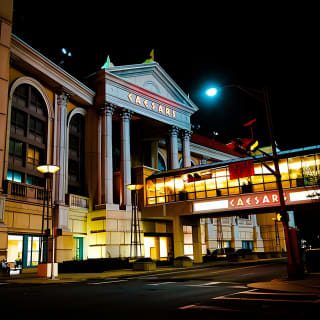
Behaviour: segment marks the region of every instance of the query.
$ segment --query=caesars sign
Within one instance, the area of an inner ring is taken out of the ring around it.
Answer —
[[[128,94],[128,99],[130,102],[150,110],[152,110],[160,114],[167,116],[167,117],[176,118],[176,111],[171,108],[168,107],[140,97],[141,96],[135,95],[135,96],[131,93]]]
[[[193,212],[216,211],[225,211],[269,207],[273,207],[280,206],[279,191],[270,191],[261,193],[249,194],[227,197],[220,200],[215,200],[196,202],[193,203]],[[320,202],[320,189],[311,188],[304,188],[304,190],[284,190],[284,199],[287,204],[301,204],[314,203],[315,201]]]

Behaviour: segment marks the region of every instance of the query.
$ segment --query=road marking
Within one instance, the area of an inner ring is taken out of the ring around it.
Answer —
[[[218,270],[220,271],[211,272],[211,274],[214,274],[228,272],[233,271],[246,269],[251,268],[256,268],[257,266],[255,265],[253,266],[249,266],[237,268],[228,269]]]
[[[7,285],[9,283],[0,283],[0,285]]]
[[[160,282],[162,283],[158,283],[146,284],[149,285],[155,286],[167,284],[177,283],[175,282]]]
[[[107,284],[112,283],[125,282],[129,280],[114,280],[112,281],[97,282],[93,283],[87,283],[90,285],[96,285]]]
[[[230,309],[217,306],[199,305],[190,305],[186,306],[177,308],[181,310],[186,309],[198,309],[211,310],[224,311],[235,312],[239,312],[242,310],[234,309]]]
[[[230,294],[227,296],[221,296],[210,298],[214,300],[216,299],[218,300],[219,299],[223,299],[227,297],[239,294],[241,294],[255,291],[258,289],[250,289],[252,290],[240,291],[242,292],[237,292]]]
[[[294,300],[286,299],[280,299],[276,297],[279,296],[277,297],[286,296],[299,296],[311,297],[309,296],[313,294],[302,293],[296,294],[298,293],[278,292],[259,292],[255,291],[258,289],[253,289],[251,290],[243,291],[230,294],[225,296],[221,296],[212,298],[210,299],[217,300],[230,300],[251,301],[258,301],[279,302],[285,302],[296,303],[294,302],[303,303],[319,303],[320,299],[314,300],[300,300],[292,299]],[[249,298],[245,297],[234,297],[237,295],[241,295],[239,294],[256,295],[256,297]],[[263,296],[271,295],[276,296],[274,299],[270,298],[263,297],[259,297],[259,295],[265,295]]]
[[[183,310],[184,309],[188,309],[196,307],[196,305],[192,304],[193,305],[189,305],[177,308]]]

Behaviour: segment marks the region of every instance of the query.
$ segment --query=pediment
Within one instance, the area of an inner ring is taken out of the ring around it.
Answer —
[[[162,68],[157,62],[153,62],[145,64],[128,65],[122,66],[117,66],[106,69],[106,72],[110,73],[148,91],[149,91],[167,99],[174,101],[180,104],[185,105],[189,110],[191,109],[194,113],[199,109],[194,103]]]

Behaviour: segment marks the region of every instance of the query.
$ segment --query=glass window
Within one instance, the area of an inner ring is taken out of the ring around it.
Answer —
[[[196,181],[195,183],[196,197],[197,199],[201,198],[205,198],[206,197],[205,188],[205,180],[200,180],[202,181]]]
[[[166,169],[165,161],[160,153],[158,153],[158,169],[161,171],[165,171]]]
[[[23,179],[23,174],[19,172],[10,170],[8,170],[7,173],[7,180],[8,180],[21,183],[23,181],[22,177]]]
[[[38,265],[39,257],[39,250],[40,238],[35,236],[28,236],[27,253],[27,267],[33,267]]]
[[[175,193],[174,182],[174,178],[172,177],[166,177],[165,180],[165,193],[167,197],[167,201],[171,202],[174,201],[175,201]]]
[[[288,158],[288,165],[289,175],[291,182],[291,187],[305,186],[304,185],[304,181],[302,173],[301,161],[301,157],[296,157],[292,158]]]
[[[34,165],[34,166],[38,166],[39,164],[43,162],[42,150],[39,149],[33,146],[29,145],[28,149],[27,158],[27,162]]]
[[[160,202],[162,202],[160,203],[165,202],[165,198],[164,195],[165,197],[164,184],[164,178],[157,178],[156,181],[156,195],[157,197],[161,197],[162,198],[158,198],[157,200],[158,204]]]
[[[149,180],[147,180],[147,196],[148,198],[153,197],[155,197],[155,179]]]
[[[39,174],[36,169],[36,166],[44,162],[44,158],[46,147],[45,143],[47,116],[45,113],[46,107],[45,103],[39,91],[30,85],[25,84],[17,87],[13,94],[11,114],[11,124],[9,150],[8,169],[14,172],[24,172],[24,174],[12,174],[12,180],[35,184],[35,178],[28,178],[28,176],[38,176]]]

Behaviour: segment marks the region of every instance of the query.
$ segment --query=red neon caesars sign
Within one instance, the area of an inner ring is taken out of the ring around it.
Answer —
[[[229,200],[229,207],[230,209],[235,208],[239,208],[237,209],[244,208],[242,209],[257,207],[266,207],[271,206],[280,205],[279,194],[278,192],[271,192],[269,193],[265,193],[249,195],[237,196],[230,199]],[[286,196],[284,195],[285,200],[286,200]]]

